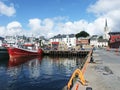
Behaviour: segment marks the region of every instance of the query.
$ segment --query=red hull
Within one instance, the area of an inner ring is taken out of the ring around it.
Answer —
[[[43,54],[43,50],[42,49],[36,50],[38,51],[34,50],[29,50],[20,48],[10,47],[8,49],[9,57],[12,58],[16,57],[20,57],[33,56],[41,56]]]

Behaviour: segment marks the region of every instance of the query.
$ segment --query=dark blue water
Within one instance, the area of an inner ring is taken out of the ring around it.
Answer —
[[[57,57],[51,58],[53,57],[44,56],[43,58],[41,57],[18,58],[16,59],[17,58],[7,60],[3,59],[0,60],[0,90],[60,90],[67,84],[70,77],[73,71],[79,66],[83,59],[81,58],[74,57],[68,58],[63,58]]]

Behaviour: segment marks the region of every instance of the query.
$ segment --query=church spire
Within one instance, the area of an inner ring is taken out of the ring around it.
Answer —
[[[107,18],[105,21],[105,27],[109,26],[107,24]]]
[[[109,34],[108,36],[109,30],[107,22],[107,19],[105,19],[105,25],[104,30],[104,34],[103,38],[105,39],[109,39]]]
[[[105,23],[104,32],[107,32],[108,30],[107,18],[106,20],[105,18]]]

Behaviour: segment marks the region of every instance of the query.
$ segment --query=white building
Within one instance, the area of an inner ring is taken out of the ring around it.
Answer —
[[[98,47],[98,36],[97,35],[93,35],[90,39],[90,45],[92,45],[96,47]]]
[[[98,39],[98,41],[97,46],[100,47],[107,47],[108,45],[108,40],[106,39]]]
[[[96,47],[104,47],[108,46],[108,40],[106,39],[98,39],[100,38],[96,35],[93,35],[90,40],[90,45],[92,45]]]
[[[68,47],[72,47],[76,46],[76,39],[75,34],[64,35],[60,35],[60,34],[56,36],[55,36],[51,38],[50,37],[50,42],[64,42]]]

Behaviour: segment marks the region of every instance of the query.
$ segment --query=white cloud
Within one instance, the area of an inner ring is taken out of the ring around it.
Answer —
[[[120,0],[99,0],[94,4],[89,6],[88,10],[87,8],[88,12],[91,12],[97,16],[97,19],[95,20],[103,18],[108,20],[108,25],[110,30],[113,31],[120,31],[119,27],[120,28],[119,22],[120,24],[120,17],[119,19],[120,13]],[[103,25],[103,22],[99,22],[98,25],[99,27],[102,23]],[[96,26],[95,24],[94,27]]]
[[[51,33],[51,31],[53,28],[54,24],[52,19],[48,19],[48,18],[43,20],[43,21],[37,18],[34,19],[30,19],[29,22],[29,26],[31,29],[31,33],[32,31],[34,35],[42,35],[48,37],[48,35],[52,35],[48,33]]]
[[[98,18],[94,21],[88,24],[87,29],[86,29],[88,33],[89,31],[90,35],[95,35],[93,34],[102,35],[104,31],[105,22],[105,18],[99,17],[101,18]]]
[[[120,9],[120,1],[118,0],[99,0],[94,4],[89,6],[88,11],[89,12],[95,13],[97,15],[103,15],[111,11],[118,10]]]
[[[23,34],[22,26],[19,22],[15,21],[14,21],[10,23],[6,26],[6,30],[8,31],[6,31],[8,35],[19,35]]]
[[[4,3],[0,1],[0,13],[1,15],[12,16],[16,13],[16,11],[12,3],[10,6],[5,5]]]
[[[33,19],[30,19],[29,22],[29,27],[32,29],[30,30],[36,31],[34,30],[39,30],[40,28],[41,20],[37,18]]]
[[[7,25],[7,29],[10,29],[8,30],[15,28],[22,28],[22,26],[19,22],[15,21],[12,22]]]
[[[6,31],[4,30],[6,30],[4,26],[0,26],[0,36],[4,36]]]
[[[73,22],[69,21],[65,23],[59,23],[56,25],[56,29],[54,30],[58,31],[55,33],[59,33],[58,34],[60,33],[63,34],[67,34],[76,33],[80,32],[80,31],[85,29],[87,24],[87,21],[83,20],[79,20],[81,21],[75,21]]]
[[[12,21],[14,22],[10,22],[7,26],[0,26],[0,36],[4,36],[2,37],[9,35],[23,35],[24,31],[23,33],[22,27],[20,23],[16,21]]]
[[[92,5],[89,6],[87,10],[88,10],[89,14],[91,12],[96,16],[97,16],[95,20],[91,22],[89,22],[86,20],[80,20],[72,22],[69,21],[65,23],[59,23],[57,27],[57,28],[60,34],[61,33],[77,33],[81,31],[81,30],[85,30],[86,31],[91,35],[95,34],[102,35],[103,35],[104,31],[105,21],[106,18],[107,20],[108,26],[110,31],[120,31],[120,24],[119,26],[120,22],[120,17],[119,19],[120,13],[120,1],[118,0],[99,0],[97,1]]]
[[[9,34],[16,34],[20,33],[29,36],[33,35],[36,36],[42,36],[40,35],[47,37],[51,37],[58,34],[69,34],[73,33],[75,34],[83,30],[87,31],[90,35],[96,34],[98,35],[102,35],[104,31],[105,21],[106,18],[107,20],[108,26],[111,31],[120,31],[120,17],[119,19],[120,13],[120,1],[118,0],[99,0],[94,3],[94,4],[89,6],[87,10],[97,16],[95,20],[91,22],[86,21],[88,20],[69,21],[69,18],[67,17],[60,17],[60,16],[52,18],[47,18],[42,20],[38,18],[34,18],[29,20],[28,26],[30,27],[30,30],[24,30],[22,26],[19,22],[15,21],[12,22],[7,25],[6,27],[2,26],[0,28],[0,35],[4,35],[7,30],[8,35]]]

